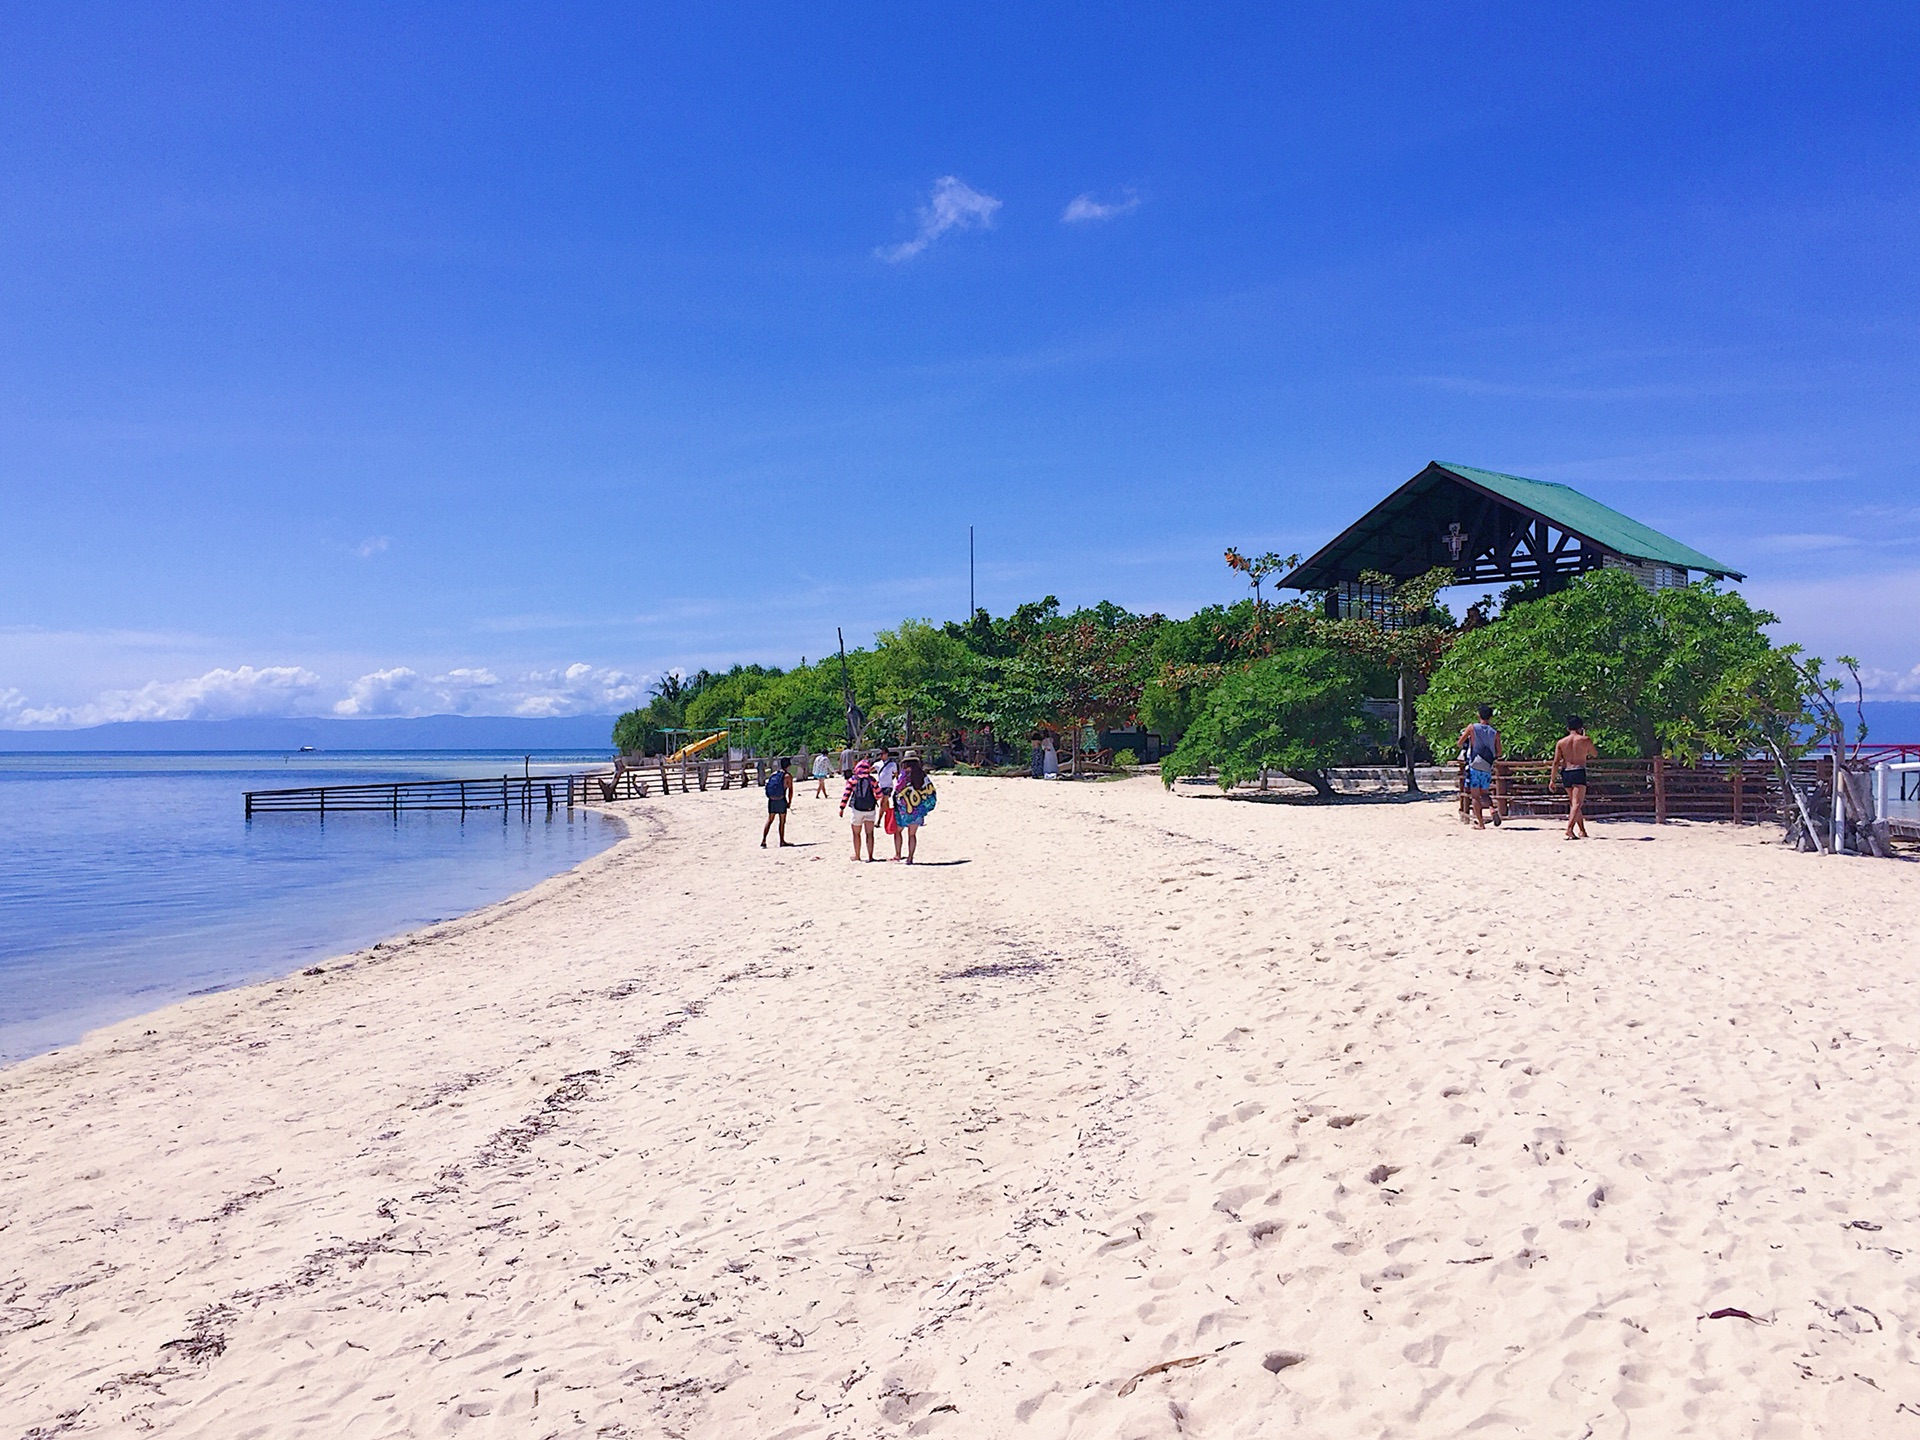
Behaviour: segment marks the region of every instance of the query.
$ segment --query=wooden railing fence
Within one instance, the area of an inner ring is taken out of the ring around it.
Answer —
[[[245,792],[245,818],[277,813],[341,814],[422,811],[468,813],[501,812],[503,820],[516,811],[524,816],[570,811],[591,801],[607,802],[680,792],[765,785],[773,762],[763,757],[740,760],[619,761],[611,769],[540,776],[426,780],[311,786]]]
[[[1592,818],[1638,818],[1663,823],[1670,819],[1750,823],[1782,819],[1785,801],[1772,763],[1753,760],[1707,761],[1695,766],[1684,766],[1659,756],[1649,760],[1593,760],[1586,767],[1589,779],[1584,811]],[[1565,815],[1567,803],[1565,789],[1549,787],[1550,761],[1502,759],[1495,764],[1493,798],[1502,815]],[[1825,757],[1797,762],[1794,779],[1809,791],[1825,790],[1831,783],[1831,761]],[[1462,814],[1471,809],[1462,765],[1457,780]]]

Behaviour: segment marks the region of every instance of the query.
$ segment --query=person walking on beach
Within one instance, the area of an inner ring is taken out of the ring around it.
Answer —
[[[1571,714],[1567,719],[1567,734],[1556,743],[1549,784],[1563,784],[1568,795],[1569,809],[1565,835],[1567,839],[1588,838],[1584,808],[1588,785],[1587,763],[1598,756],[1597,746],[1586,733],[1582,717]]]
[[[889,801],[898,782],[899,766],[890,747],[883,746],[880,751],[878,764],[875,769],[875,780],[883,800]]]
[[[1042,741],[1042,778],[1056,781],[1059,777],[1058,751],[1054,735],[1050,731]]]
[[[851,806],[852,843],[853,847],[852,859],[857,862],[862,859],[861,848],[863,834],[866,848],[865,859],[870,862],[874,859],[874,832],[880,797],[871,762],[861,758],[856,764],[847,779],[839,809],[842,816],[846,816]]]
[[[830,761],[824,751],[813,757],[812,774],[816,781],[816,789],[815,798],[829,798],[827,784],[831,769]]]
[[[896,860],[904,858],[905,863],[914,863],[919,831],[927,815],[934,808],[936,793],[919,758],[913,751],[907,751],[893,801],[896,824],[894,835]],[[906,850],[903,858],[899,852],[904,835]]]
[[[787,817],[794,792],[794,785],[791,769],[792,757],[781,757],[773,774],[766,783],[765,791],[767,799],[768,817],[763,828],[761,848],[766,848],[767,838],[777,819],[779,830],[779,845],[786,848],[791,844],[786,837]]]
[[[1501,817],[1492,795],[1496,760],[1500,758],[1501,744],[1498,732],[1492,724],[1493,706],[1482,703],[1478,708],[1479,719],[1462,730],[1459,742],[1462,756],[1467,765],[1466,782],[1473,809],[1473,827],[1481,831],[1486,828],[1484,811],[1491,811],[1493,824],[1500,827]]]

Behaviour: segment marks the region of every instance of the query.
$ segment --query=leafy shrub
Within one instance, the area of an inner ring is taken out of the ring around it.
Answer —
[[[1311,646],[1284,650],[1220,681],[1174,752],[1162,763],[1162,780],[1170,787],[1176,778],[1214,769],[1223,790],[1257,776],[1262,769],[1279,771],[1309,784],[1323,797],[1332,796],[1326,769],[1358,757],[1369,741],[1369,724],[1362,708],[1364,692],[1356,662],[1346,655],[1324,647]]]

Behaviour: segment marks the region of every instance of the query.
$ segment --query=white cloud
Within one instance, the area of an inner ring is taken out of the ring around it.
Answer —
[[[353,555],[363,560],[369,560],[390,549],[391,539],[387,535],[369,536],[352,549]]]
[[[529,672],[504,680],[487,668],[457,668],[432,676],[405,666],[379,670],[359,677],[348,686],[346,695],[333,705],[333,714],[345,717],[445,714],[508,714],[535,718],[600,713],[628,706],[645,697],[645,677],[613,669],[577,663],[563,667]]]
[[[639,704],[645,697],[647,677],[608,668],[576,663],[559,670],[528,674],[522,681],[523,691],[512,713],[519,715],[539,717],[543,716],[602,713]]]
[[[476,713],[476,708],[500,686],[499,678],[486,668],[457,668],[440,675],[423,675],[409,667],[402,666],[373,671],[351,682],[346,695],[333,705],[334,714],[345,717]]]
[[[298,706],[312,703],[321,685],[320,676],[299,666],[243,667],[217,668],[195,678],[150,682],[138,689],[105,691],[95,701],[77,706],[29,706],[16,690],[0,693],[0,720],[10,727],[83,727],[115,722],[229,718],[296,713]]]
[[[1137,195],[1129,191],[1124,200],[1105,202],[1096,200],[1091,192],[1083,193],[1069,202],[1061,216],[1062,223],[1078,223],[1109,220],[1128,213],[1138,208],[1140,202]]]
[[[1864,665],[1860,673],[1863,686],[1868,698],[1885,700],[1920,698],[1920,664],[1916,664],[1912,669],[1902,672]]]
[[[928,203],[919,210],[920,229],[913,239],[893,245],[875,248],[875,256],[891,263],[899,263],[917,256],[948,230],[991,229],[995,214],[1003,206],[1000,200],[975,190],[954,176],[949,175],[936,179]]]

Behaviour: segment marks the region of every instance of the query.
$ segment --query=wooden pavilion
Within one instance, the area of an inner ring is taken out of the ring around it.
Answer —
[[[1360,579],[1369,571],[1408,581],[1438,566],[1452,566],[1458,584],[1531,582],[1547,592],[1561,588],[1578,574],[1605,567],[1626,569],[1650,589],[1686,584],[1695,574],[1744,580],[1742,573],[1567,486],[1458,464],[1432,462],[1278,582],[1281,588],[1326,592],[1329,615],[1384,609],[1386,597]]]

